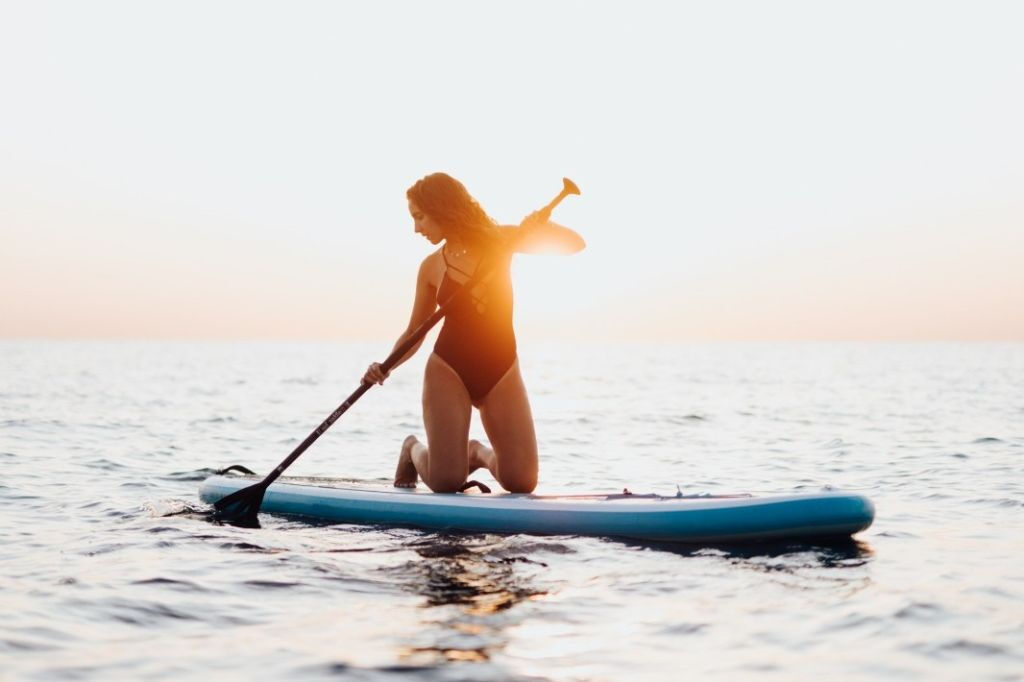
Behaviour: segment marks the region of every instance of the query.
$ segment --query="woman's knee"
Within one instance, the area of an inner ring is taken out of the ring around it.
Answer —
[[[438,474],[425,481],[432,492],[439,493],[452,493],[459,492],[466,480],[466,475],[464,471],[460,478],[456,473],[446,471]]]
[[[434,492],[445,493],[458,492],[467,479],[468,473],[468,463],[464,447],[460,456],[457,451],[454,457],[437,457],[433,454],[438,451],[431,447],[430,454],[430,460],[427,467],[427,475],[422,477],[427,486]],[[453,450],[460,450],[458,447]]]
[[[535,469],[531,471],[529,470],[518,471],[508,474],[504,472],[500,472],[499,482],[505,490],[511,493],[531,493],[535,490],[538,480],[538,473]]]

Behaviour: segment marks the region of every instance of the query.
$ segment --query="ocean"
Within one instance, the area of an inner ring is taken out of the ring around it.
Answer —
[[[367,364],[388,354],[389,343],[28,341],[0,340],[0,678],[14,680],[168,679],[527,680],[713,679],[718,680],[1020,680],[1024,670],[1024,344],[971,343],[641,344],[520,344],[521,363],[536,419],[541,459],[540,492],[786,492],[841,488],[866,493],[877,507],[875,524],[849,541],[696,546],[582,537],[441,533],[400,527],[368,527],[263,515],[260,530],[213,525],[199,515],[198,484],[214,470],[234,463],[267,473],[355,388]],[[361,400],[287,471],[291,475],[390,480],[402,438],[422,431],[419,400],[425,350]]]

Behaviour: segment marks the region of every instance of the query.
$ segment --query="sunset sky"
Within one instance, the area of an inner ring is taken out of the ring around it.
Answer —
[[[9,2],[0,9],[0,338],[391,339],[405,327],[418,263],[431,249],[413,230],[403,193],[415,179],[439,169],[460,178],[496,220],[511,224],[552,198],[568,175],[583,191],[559,206],[553,219],[577,230],[589,244],[577,257],[522,256],[516,261],[517,327],[521,337],[658,340],[1024,340],[1024,4],[1010,2],[720,3],[537,2],[261,3],[250,2],[96,3]]]

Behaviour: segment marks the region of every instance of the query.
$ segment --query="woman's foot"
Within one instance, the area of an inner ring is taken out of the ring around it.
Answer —
[[[480,468],[486,466],[484,462],[480,460],[479,449],[483,445],[477,439],[470,439],[468,442],[467,452],[468,456],[468,466],[467,473],[471,474]]]
[[[493,474],[494,454],[492,450],[476,439],[470,439],[468,443],[468,473],[471,474],[481,468],[489,470]]]
[[[418,441],[414,435],[410,435],[403,442],[395,473],[394,487],[403,488],[415,488],[418,480],[418,474],[411,456],[412,448]]]

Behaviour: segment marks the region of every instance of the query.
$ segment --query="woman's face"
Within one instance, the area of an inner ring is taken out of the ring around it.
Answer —
[[[427,240],[436,245],[445,239],[445,233],[439,224],[420,209],[411,199],[409,202],[409,210],[414,222],[414,231],[419,234],[423,235]]]

